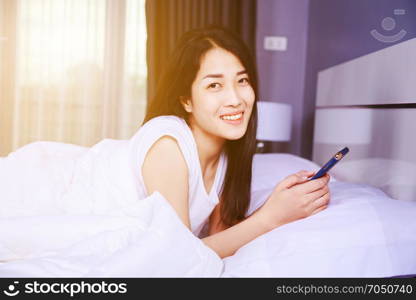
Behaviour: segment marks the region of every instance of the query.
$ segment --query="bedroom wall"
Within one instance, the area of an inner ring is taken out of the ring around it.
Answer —
[[[256,54],[259,78],[259,100],[286,103],[291,104],[293,113],[292,135],[292,139],[290,143],[274,144],[270,152],[287,152],[296,154],[300,154],[301,150],[301,130],[303,114],[303,103],[307,40],[308,12],[309,0],[286,1],[284,0],[258,0],[257,5],[257,21]],[[288,42],[286,51],[276,51],[264,50],[263,45],[265,36],[286,36]]]
[[[284,151],[311,159],[312,153],[317,76],[317,72],[332,66],[404,41],[416,37],[416,1],[410,0],[336,0],[301,0],[297,1],[283,0],[258,0],[257,15],[257,62],[259,71],[260,89],[260,99],[270,101],[289,103],[293,106],[293,116],[292,139],[288,147]],[[263,38],[270,35],[286,36],[288,40],[287,51],[272,51],[263,49]],[[375,28],[381,33],[388,35],[396,34],[402,29],[406,31],[406,35],[400,40],[392,43],[386,43],[375,39],[369,32]],[[395,28],[389,31],[383,29],[382,24],[383,18],[392,17],[395,22]],[[401,9],[405,10],[405,15],[394,15],[394,9]],[[270,152],[277,152],[282,151],[281,147],[275,145]]]

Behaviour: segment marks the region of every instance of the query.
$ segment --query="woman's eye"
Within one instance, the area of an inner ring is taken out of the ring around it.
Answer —
[[[241,83],[249,83],[249,79],[247,78],[243,78],[238,81]]]
[[[215,88],[219,86],[221,84],[217,83],[213,83],[209,85],[208,88]]]

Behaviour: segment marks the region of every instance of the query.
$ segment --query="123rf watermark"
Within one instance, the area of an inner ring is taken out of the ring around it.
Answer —
[[[48,282],[40,282],[36,281],[28,282],[19,285],[19,281],[15,281],[7,286],[7,288],[3,290],[4,295],[11,297],[13,297],[23,293],[27,295],[34,294],[66,294],[72,297],[79,294],[123,294],[127,293],[127,283],[107,283],[104,281],[97,283],[86,282],[82,281],[78,283],[72,282],[73,283],[57,282],[50,283]]]

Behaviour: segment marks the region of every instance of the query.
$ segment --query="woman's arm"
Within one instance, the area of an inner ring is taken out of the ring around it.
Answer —
[[[185,226],[190,229],[190,223],[188,199],[188,170],[185,159],[176,140],[169,136],[163,136],[152,145],[145,157],[142,168],[142,173],[143,179],[148,195],[151,195],[154,191],[158,191],[172,206]]]
[[[227,226],[220,220],[220,208],[221,202],[217,205],[210,216],[209,221],[208,237],[202,239],[206,245],[215,251],[222,258],[232,255],[242,246],[264,233],[272,229],[263,222],[258,216],[254,217],[258,209],[249,217],[235,226]]]
[[[224,225],[218,225],[210,230],[213,234],[201,240],[222,258],[232,255],[241,247],[261,235],[279,226],[308,216],[325,208],[329,199],[327,185],[329,175],[303,184],[306,179],[300,175],[308,175],[308,172],[300,172],[286,178],[277,185],[267,201],[260,209],[238,224],[221,231]],[[190,229],[188,197],[188,172],[185,160],[175,139],[168,137],[163,137],[153,145],[146,156],[142,168],[143,179],[147,190],[149,194],[156,190],[160,192],[172,206],[186,227]]]
[[[209,220],[208,225],[209,223],[208,234],[209,236],[222,231],[228,228],[229,226],[224,225],[221,221],[220,216],[220,204],[218,204],[214,209],[209,218]]]
[[[236,225],[226,228],[221,222],[217,222],[220,213],[215,214],[215,210],[210,219],[209,236],[202,239],[205,244],[212,249],[222,258],[233,255],[239,248],[261,235],[273,229],[268,224],[264,222],[260,214],[255,213]],[[211,218],[216,219],[216,222],[211,225]]]
[[[232,255],[241,247],[261,235],[277,227],[314,214],[326,208],[329,200],[329,190],[327,184],[329,180],[329,176],[327,175],[319,179],[311,181],[307,181],[307,177],[311,176],[313,172],[302,171],[295,174],[288,176],[277,185],[265,203],[252,214],[243,221],[229,228],[219,231],[223,225],[218,224],[219,216],[219,208],[211,215],[210,220],[215,220],[213,228],[209,230],[211,235],[202,239],[205,244],[212,249],[222,258]]]
[[[172,206],[184,224],[190,229],[188,197],[188,172],[185,160],[175,139],[165,136],[156,142],[149,150],[145,158],[142,168],[143,179],[148,193],[150,194],[156,190],[162,194]],[[209,232],[210,236],[202,239],[205,244],[212,249],[222,258],[233,254],[237,249],[268,230],[264,224],[255,217],[251,217],[237,225],[227,228],[220,222],[219,205],[217,205],[210,217],[210,225]]]

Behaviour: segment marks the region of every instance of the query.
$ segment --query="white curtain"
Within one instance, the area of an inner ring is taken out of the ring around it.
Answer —
[[[91,146],[104,138],[127,139],[139,128],[144,116],[146,103],[146,37],[145,0],[0,0],[0,156],[4,156],[29,142],[43,140],[56,141],[86,146]]]

